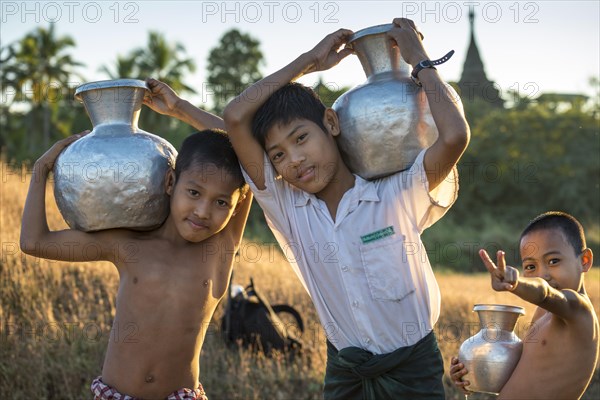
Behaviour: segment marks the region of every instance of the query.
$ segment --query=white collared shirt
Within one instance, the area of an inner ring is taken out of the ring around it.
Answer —
[[[265,190],[258,190],[244,170],[244,175],[265,215],[268,223],[288,260],[312,299],[327,337],[338,350],[350,346],[362,348],[376,354],[390,353],[400,347],[413,345],[431,331],[439,316],[440,304],[440,292],[420,237],[421,232],[442,217],[456,199],[458,190],[458,175],[455,168],[437,188],[429,194],[427,178],[423,166],[424,149],[410,169],[379,180],[367,181],[355,175],[355,185],[344,194],[340,202],[334,222],[324,202],[313,195],[296,188],[277,176],[265,153]]]

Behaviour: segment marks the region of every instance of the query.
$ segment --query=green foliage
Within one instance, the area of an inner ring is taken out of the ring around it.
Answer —
[[[242,33],[236,29],[232,29],[223,35],[218,45],[209,52],[207,69],[209,89],[213,96],[213,106],[212,111],[220,116],[228,102],[243,91],[246,87],[262,78],[260,68],[264,63],[263,55],[259,47],[260,43],[249,35]]]
[[[111,79],[131,78],[144,80],[149,77],[163,81],[176,91],[195,93],[195,90],[184,82],[185,76],[190,72],[195,72],[196,64],[193,59],[187,57],[185,48],[180,42],[169,42],[162,33],[151,30],[148,34],[148,40],[146,46],[133,49],[126,56],[118,55],[113,69],[107,66],[103,66],[99,69]]]
[[[442,271],[447,270],[465,272],[484,272],[485,268],[478,255],[478,250],[483,247],[492,254],[501,249],[506,252],[507,262],[512,265],[520,265],[518,242],[519,229],[523,228],[525,224],[510,223],[493,213],[493,209],[477,212],[468,220],[456,216],[455,208],[460,208],[464,194],[461,193],[455,205],[444,218],[423,233],[422,238],[429,261],[436,271]]]
[[[327,107],[331,107],[338,97],[339,97],[350,89],[349,87],[339,87],[334,83],[324,82],[320,76],[318,82],[314,89],[323,103]]]
[[[462,183],[461,216],[466,217],[475,210],[492,205],[495,214],[504,215],[506,219],[523,221],[534,216],[530,214],[550,209],[561,209],[574,215],[583,220],[594,220],[600,207],[598,192],[598,179],[600,144],[598,118],[575,107],[560,113],[542,103],[523,110],[502,110],[491,113],[476,123],[472,133],[471,143],[460,164]]]
[[[510,109],[487,110],[486,114],[469,120],[472,131],[471,143],[459,163],[460,183],[459,199],[447,216],[424,235],[424,240],[436,257],[433,263],[457,270],[479,270],[480,264],[476,252],[479,247],[505,248],[514,261],[518,260],[518,238],[526,223],[540,213],[551,210],[561,210],[572,214],[581,221],[588,234],[588,244],[597,252],[600,240],[597,234],[600,205],[599,187],[600,153],[599,123],[597,110],[587,110],[580,96],[549,96],[539,101],[519,102],[520,106]],[[478,111],[466,108],[467,115],[478,115]],[[461,251],[456,255],[457,247]]]
[[[196,64],[193,59],[188,57],[184,46],[178,42],[169,42],[161,32],[149,31],[146,46],[136,48],[124,56],[118,54],[113,69],[106,66],[99,68],[111,79],[129,78],[145,80],[148,76],[162,81],[181,94],[190,93],[196,93],[194,89],[185,82],[185,75],[196,70]],[[144,109],[140,114],[139,124],[140,128],[165,138],[177,148],[183,140],[192,132],[192,128],[177,120],[156,113],[148,109]]]
[[[244,237],[252,241],[264,244],[276,243],[276,239],[267,224],[263,211],[256,201],[253,200],[249,216],[244,234]]]
[[[98,70],[107,75],[109,79],[132,78],[136,76],[141,76],[140,72],[136,72],[136,58],[132,55],[123,56],[118,54],[115,63],[113,71],[107,66],[103,66]]]
[[[65,105],[69,100],[71,76],[81,77],[75,71],[76,67],[83,65],[73,59],[68,52],[76,43],[70,36],[57,37],[53,24],[47,29],[39,27],[18,41],[1,49],[1,73],[3,102],[0,122],[1,134],[1,144],[11,150],[11,156],[20,160],[38,156],[56,140],[70,133],[69,119],[60,121],[57,117],[57,110]],[[17,107],[20,111],[11,111],[11,107]]]

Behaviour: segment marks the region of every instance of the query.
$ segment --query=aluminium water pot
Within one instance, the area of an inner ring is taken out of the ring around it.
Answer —
[[[54,193],[58,207],[67,224],[72,228],[88,232],[114,228],[125,228],[139,230],[151,229],[161,225],[169,214],[169,198],[165,191],[165,179],[168,170],[174,168],[177,152],[169,142],[158,136],[139,129],[137,125],[144,95],[148,89],[144,81],[129,79],[121,79],[86,83],[76,89],[75,98],[82,101],[93,125],[92,132],[67,147],[57,159],[54,170]]]
[[[466,378],[471,384],[466,388],[475,392],[498,394],[510,377],[520,358],[522,350],[522,342],[514,331],[518,318],[524,314],[524,308],[515,306],[488,304],[476,304],[472,310],[478,313],[481,330],[462,343],[459,350],[459,360],[464,364],[468,371]]]
[[[367,77],[367,81],[345,93],[336,100],[332,107],[338,115],[341,131],[336,139],[343,158],[350,170],[365,179],[376,179],[409,168],[421,150],[432,145],[438,137],[438,131],[433,119],[424,89],[416,85],[410,78],[411,67],[402,58],[400,49],[393,45],[387,34],[393,24],[385,24],[371,27],[358,31],[349,39],[348,46],[352,47],[359,59]],[[450,86],[446,86],[453,98],[459,101],[457,93]]]

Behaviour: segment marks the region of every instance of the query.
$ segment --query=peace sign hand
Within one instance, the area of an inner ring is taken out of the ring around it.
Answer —
[[[493,262],[487,252],[483,249],[480,249],[479,254],[491,277],[492,288],[496,291],[514,291],[518,283],[519,273],[516,268],[506,265],[505,256],[505,252],[500,249],[497,253],[497,267]]]

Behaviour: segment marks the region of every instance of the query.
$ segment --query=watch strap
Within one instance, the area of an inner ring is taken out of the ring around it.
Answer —
[[[434,65],[439,65],[445,63],[451,58],[455,51],[452,50],[442,57],[436,60],[424,60],[418,63],[413,69],[411,73],[411,78],[415,84],[422,87],[422,83],[418,80],[418,74],[422,69],[429,68],[436,69]]]

